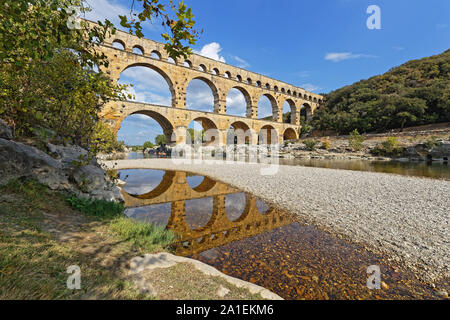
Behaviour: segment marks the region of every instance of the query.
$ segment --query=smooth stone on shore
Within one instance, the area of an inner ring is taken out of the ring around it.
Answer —
[[[137,284],[141,291],[149,290],[150,284],[142,280],[143,279],[142,274],[145,271],[149,271],[160,268],[169,268],[179,263],[188,263],[198,270],[208,276],[219,277],[225,280],[229,283],[239,288],[244,288],[253,294],[260,294],[262,298],[270,300],[283,300],[281,297],[272,292],[267,289],[249,282],[226,275],[213,267],[199,261],[192,259],[173,255],[169,253],[163,252],[164,253],[152,254],[147,254],[142,257],[136,257],[132,259],[129,264],[130,266],[130,273],[136,280]],[[219,290],[218,295],[222,294],[225,296],[229,291],[227,288],[222,288],[226,290]]]
[[[387,258],[404,262],[423,278],[432,282],[438,279],[449,277],[450,255],[448,248],[450,241],[450,196],[450,181],[404,176],[382,173],[307,167],[235,162],[227,162],[214,160],[181,162],[170,159],[146,159],[144,160],[126,160],[103,162],[108,167],[118,169],[144,169],[177,170],[190,172],[211,177],[250,193],[260,198],[299,215],[304,223],[316,225],[326,230],[361,244],[374,251],[385,253]]]

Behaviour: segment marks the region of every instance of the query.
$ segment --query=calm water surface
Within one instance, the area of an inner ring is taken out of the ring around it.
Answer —
[[[336,160],[314,159],[279,159],[279,163],[283,165],[303,166],[312,167],[361,171],[367,171],[388,173],[412,176],[426,177],[430,178],[450,180],[450,164],[439,162],[428,163],[424,162],[410,162],[388,161],[377,161],[355,160]],[[129,159],[142,159],[148,157],[150,157],[140,152],[138,153],[129,153]]]
[[[133,169],[119,171],[121,179],[126,181],[123,192],[127,208],[126,212],[128,216],[141,221],[146,221],[165,226],[175,232],[178,238],[174,248],[176,254],[191,257],[211,265],[229,275],[263,286],[287,299],[366,299],[437,298],[434,290],[418,281],[401,266],[390,264],[381,256],[369,252],[362,247],[321,231],[314,227],[305,225],[295,216],[240,190],[202,176],[197,176],[183,172]],[[383,280],[390,288],[383,290],[369,290],[366,285],[367,277],[367,267],[374,264],[381,266]]]

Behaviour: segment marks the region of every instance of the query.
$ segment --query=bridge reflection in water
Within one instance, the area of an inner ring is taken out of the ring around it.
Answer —
[[[149,174],[149,170],[142,170],[142,175],[138,174],[140,170],[133,170],[135,176],[125,186],[122,191],[127,209],[126,214],[134,218],[164,225],[176,233],[179,239],[175,246],[176,254],[180,255],[189,256],[236,241],[247,238],[288,225],[296,221],[293,217],[269,205],[249,194],[240,191],[225,184],[212,180],[207,177],[193,176],[184,172],[167,171],[163,174],[150,170],[152,176],[144,176]],[[148,178],[154,180],[160,175],[161,182],[156,185],[142,183]],[[134,179],[140,188],[134,188]],[[127,170],[122,170],[121,174],[127,174]]]

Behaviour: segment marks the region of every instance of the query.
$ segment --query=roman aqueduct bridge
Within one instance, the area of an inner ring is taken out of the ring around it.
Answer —
[[[271,78],[195,54],[184,60],[172,61],[164,49],[164,44],[147,39],[134,36],[118,30],[115,35],[110,36],[101,46],[101,51],[108,57],[110,64],[104,71],[116,82],[120,79],[120,74],[129,68],[138,66],[151,68],[160,74],[166,81],[169,86],[172,97],[172,102],[170,107],[144,103],[139,103],[128,101],[114,101],[107,104],[101,114],[106,122],[110,124],[116,133],[120,129],[121,123],[127,116],[134,114],[143,114],[154,118],[161,126],[167,139],[178,144],[186,143],[186,129],[193,120],[202,124],[204,131],[209,130],[213,137],[208,141],[220,145],[226,144],[227,131],[231,128],[243,133],[242,143],[258,144],[258,136],[262,131],[269,132],[262,137],[268,144],[279,143],[287,139],[297,139],[300,132],[300,109],[302,105],[305,109],[307,117],[311,116],[322,101],[323,97],[300,88]],[[188,84],[195,79],[203,80],[210,87],[214,97],[214,112],[205,112],[186,109],[186,92]],[[227,106],[225,101],[229,91],[234,88],[244,95],[246,102],[246,117],[226,115]],[[262,96],[266,96],[272,104],[272,121],[258,119],[258,101]],[[289,103],[291,114],[291,123],[283,123],[282,118],[283,106],[285,102]],[[117,42],[122,48],[114,47]]]

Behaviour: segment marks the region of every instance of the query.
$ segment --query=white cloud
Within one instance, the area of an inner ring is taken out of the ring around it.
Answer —
[[[127,6],[122,5],[119,0],[87,0],[86,3],[91,10],[85,14],[84,18],[94,21],[103,21],[106,19],[110,20],[118,29],[123,29],[120,25],[120,20],[119,15],[124,15],[130,18],[131,1],[128,1],[129,5]],[[153,24],[149,22],[146,22],[142,25],[149,30],[159,30],[160,28],[158,23]]]
[[[247,69],[251,66],[250,65],[248,62],[241,58],[237,56],[232,57],[239,63],[236,66],[240,68]]]
[[[216,42],[212,42],[212,43],[207,44],[199,51],[194,50],[194,52],[202,56],[210,58],[224,63],[226,62],[224,57],[219,55],[222,50],[220,44]]]
[[[186,91],[186,107],[187,109],[204,111],[209,112],[213,112],[214,108],[214,98],[211,90],[209,86],[201,80],[195,79],[190,82]]]
[[[134,101],[150,103],[167,106],[170,106],[172,101],[172,97],[169,86],[163,77],[158,73],[150,68],[142,67],[134,67],[124,71],[121,75],[119,82],[121,84],[131,84],[134,86],[128,88],[128,92],[135,96]]]
[[[118,1],[110,0],[87,0],[87,6],[93,11],[86,13],[86,18],[90,20],[97,21],[99,20],[102,21],[106,19],[110,20],[115,26],[120,26],[120,22],[119,15],[124,15],[129,16],[130,9],[118,3]]]
[[[310,91],[312,92],[322,88],[317,86],[310,83],[306,83],[299,86],[305,89],[305,90]]]
[[[259,119],[262,118],[273,115],[272,105],[270,101],[266,96],[262,96],[258,102],[258,113],[257,115]]]
[[[246,107],[247,107],[245,98],[243,94],[237,89],[234,88],[230,90],[226,99],[227,113],[227,114],[239,116],[245,116],[246,114]]]
[[[333,61],[334,62],[338,62],[351,59],[366,58],[375,58],[378,56],[363,54],[354,54],[350,52],[337,52],[333,53],[327,53],[325,56],[325,60]]]

